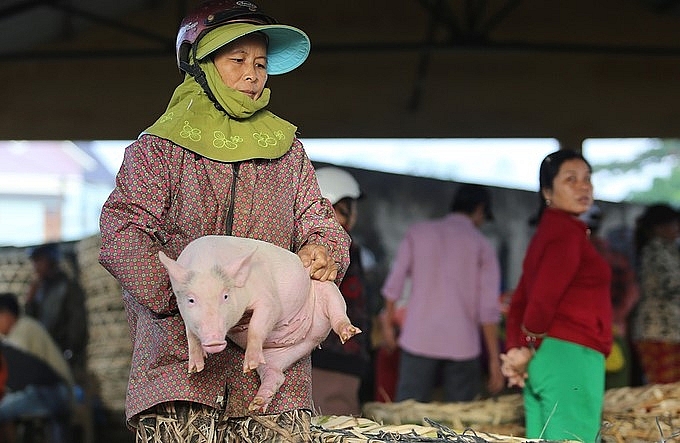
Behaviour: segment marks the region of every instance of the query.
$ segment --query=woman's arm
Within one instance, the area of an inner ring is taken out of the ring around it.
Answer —
[[[295,249],[305,264],[311,266],[310,272],[313,278],[321,280],[335,280],[339,284],[349,265],[349,247],[351,240],[348,234],[336,220],[333,209],[329,201],[322,197],[313,166],[304,151],[300,142],[296,140],[291,150],[300,150],[301,166],[298,191],[295,197],[295,224],[294,235]]]
[[[176,303],[173,297],[168,276],[158,258],[158,252],[164,242],[161,220],[169,204],[170,187],[166,161],[162,149],[153,143],[155,139],[149,136],[144,136],[129,146],[126,150],[123,162],[116,178],[116,186],[103,206],[100,218],[100,226],[102,242],[99,258],[100,263],[118,280],[124,290],[130,294],[140,303],[158,315],[172,314],[176,309]],[[171,251],[176,254],[180,251]]]

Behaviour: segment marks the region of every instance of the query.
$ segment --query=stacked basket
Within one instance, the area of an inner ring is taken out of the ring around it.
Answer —
[[[680,441],[680,383],[673,383],[611,389],[605,392],[601,441],[607,443],[636,443],[662,441]],[[416,424],[423,425],[426,418],[458,430],[471,428],[478,432],[485,432],[515,436],[524,436],[523,421],[523,404],[520,394],[511,394],[492,399],[461,403],[418,403],[411,400],[397,403],[369,403],[364,406],[364,416],[388,425]]]
[[[470,402],[444,403],[440,402],[422,403],[411,400],[395,403],[365,403],[363,410],[364,416],[381,423],[390,424],[423,424],[424,417],[446,426],[459,430],[469,428],[491,433],[509,435],[524,435],[523,418],[523,405],[521,395],[517,394],[503,395],[496,398]]]
[[[104,406],[111,411],[124,411],[131,357],[131,342],[119,284],[98,262],[101,239],[98,234],[79,241],[75,246],[80,273],[81,283],[86,295],[86,305],[88,314],[89,338],[87,350],[88,370],[95,383],[98,394]]]
[[[25,296],[34,277],[34,271],[26,252],[24,249],[14,248],[0,248],[0,292],[10,292],[16,294],[22,303]]]
[[[607,390],[605,397],[602,434],[604,442],[610,443],[619,442],[653,442],[680,441],[680,383],[650,385],[639,387],[627,387]]]
[[[423,425],[408,424],[398,425],[392,425],[380,424],[366,418],[359,418],[344,416],[321,416],[312,418],[312,441],[316,443],[380,443],[385,442],[460,443],[515,443],[533,441],[521,438],[477,431],[472,429],[468,429],[461,431],[455,431],[441,424],[431,420],[425,420]],[[549,443],[545,440],[540,441],[544,443]]]

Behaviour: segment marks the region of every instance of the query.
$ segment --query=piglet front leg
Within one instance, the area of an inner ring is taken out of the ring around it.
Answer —
[[[264,338],[259,336],[251,328],[248,333],[247,345],[245,349],[243,372],[246,373],[252,370],[256,370],[257,369],[266,362],[263,352],[263,344]]]
[[[189,357],[188,366],[188,371],[190,374],[202,371],[204,369],[206,354],[201,345],[199,338],[187,328],[186,330],[188,346],[188,353]]]
[[[247,332],[247,342],[245,348],[244,364],[243,369],[244,373],[255,370],[261,365],[267,363],[263,351],[264,342],[273,329],[277,318],[281,311],[280,302],[276,301],[275,297],[260,295],[260,299],[254,302]]]

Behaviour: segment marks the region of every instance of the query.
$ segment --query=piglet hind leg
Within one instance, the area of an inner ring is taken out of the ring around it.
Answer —
[[[318,344],[320,340],[309,337],[308,338],[291,346],[276,348],[265,348],[264,351],[267,363],[258,366],[257,370],[260,380],[260,386],[254,398],[249,405],[249,411],[254,412],[265,412],[275,394],[278,392],[285,379],[284,371],[288,369],[296,362],[302,358],[311,354],[312,351]]]
[[[262,364],[257,367],[257,372],[261,381],[260,386],[255,396],[249,405],[249,412],[266,412],[267,408],[271,402],[272,399],[285,380],[285,377],[281,368],[267,364]]]
[[[332,323],[334,332],[339,336],[342,344],[346,342],[351,338],[356,335],[362,332],[359,328],[351,324],[351,323],[347,317],[346,320],[338,320]]]
[[[352,337],[362,332],[361,330],[352,324],[346,313],[346,305],[343,297],[336,285],[331,282],[322,282],[314,280],[312,283],[316,298],[317,312],[320,307],[322,314],[329,319],[331,327],[338,336],[343,344]]]

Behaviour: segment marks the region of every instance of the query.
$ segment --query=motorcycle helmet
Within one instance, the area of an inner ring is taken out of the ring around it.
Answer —
[[[178,32],[176,42],[176,52],[178,67],[183,71],[193,76],[197,74],[197,62],[205,58],[221,47],[238,38],[253,32],[263,32],[267,37],[268,43],[267,54],[268,58],[267,69],[268,74],[273,75],[289,72],[301,65],[306,59],[310,50],[310,40],[304,32],[294,27],[280,24],[274,19],[261,11],[258,6],[249,1],[237,0],[208,0],[203,2],[183,19]]]
[[[358,183],[351,174],[344,170],[337,167],[330,166],[319,168],[316,172],[317,180],[321,190],[323,197],[327,198],[334,205],[344,198],[348,198],[357,199],[361,197],[362,193]]]

